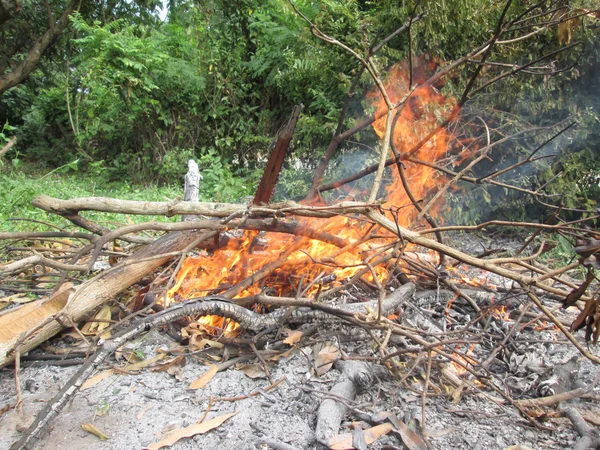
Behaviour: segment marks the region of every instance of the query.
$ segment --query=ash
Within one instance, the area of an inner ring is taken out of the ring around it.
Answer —
[[[478,333],[481,339],[476,345],[457,344],[455,348],[462,361],[486,362],[490,383],[496,390],[483,386],[468,372],[462,373],[434,355],[429,363],[426,351],[419,360],[407,341],[397,337],[388,343],[388,351],[406,350],[398,359],[400,372],[408,374],[403,381],[391,375],[380,376],[354,399],[344,403],[349,407],[338,433],[352,433],[352,426],[365,429],[382,422],[390,414],[426,439],[432,449],[494,449],[521,448],[558,449],[573,448],[580,437],[569,420],[557,413],[567,407],[574,407],[591,422],[600,423],[597,388],[584,395],[549,407],[524,408],[530,417],[525,417],[503,399],[499,391],[508,394],[514,400],[544,397],[591,386],[598,372],[597,368],[549,325],[521,314],[527,302],[523,297],[502,302],[508,312],[503,316],[491,312],[504,296],[496,292],[495,302],[481,303],[490,311],[487,322],[475,329],[472,325],[473,313],[466,304],[458,302],[449,311],[447,301],[426,296],[418,297],[404,307],[398,320],[404,325],[432,334],[468,330],[462,337],[467,341]],[[319,376],[314,371],[319,344],[327,343],[337,348],[348,358],[361,359],[368,365],[377,366],[379,352],[365,333],[349,326],[324,324],[313,328],[293,346],[280,344],[274,332],[264,340],[260,348],[270,373],[268,380],[258,360],[241,363],[217,373],[203,389],[189,390],[190,384],[207,371],[207,364],[242,352],[243,345],[233,339],[222,348],[191,352],[184,347],[186,365],[170,371],[155,371],[145,368],[137,373],[115,374],[80,392],[51,424],[50,429],[37,449],[84,448],[88,450],[145,448],[171,430],[191,425],[204,418],[208,419],[234,412],[238,413],[208,433],[180,440],[171,449],[320,449],[325,447],[316,441],[315,432],[319,405],[343,375],[336,365]],[[33,363],[24,362],[20,375],[22,394],[22,415],[14,406],[17,399],[13,368],[0,369],[0,450],[8,449],[48,400],[64,385],[77,368],[52,366],[38,361]],[[164,333],[154,330],[132,345],[147,358],[166,352],[172,358],[177,345]],[[405,445],[402,434],[392,430],[367,447],[374,449],[422,448],[413,443]],[[80,428],[84,423],[92,423],[110,438],[104,442]],[[577,310],[557,311],[560,318],[570,323],[577,315]],[[472,240],[464,243],[465,250],[480,251],[479,242]],[[55,348],[67,345],[63,336],[48,343]],[[373,331],[374,337],[381,341],[386,337]],[[520,316],[519,326],[506,338]],[[426,383],[428,388],[424,404],[422,392]],[[549,300],[546,305],[552,308],[560,304]],[[506,246],[518,247],[518,243],[508,240]],[[592,354],[599,355],[598,348],[591,347]],[[502,280],[490,280],[500,287]],[[111,359],[110,365],[122,364]],[[249,334],[238,338],[252,339]],[[32,357],[44,351],[35,350]]]

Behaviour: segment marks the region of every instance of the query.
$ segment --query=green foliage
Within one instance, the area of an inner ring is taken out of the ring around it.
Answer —
[[[306,105],[294,135],[292,147],[277,195],[302,197],[310,184],[312,172],[335,130],[341,106],[360,65],[349,54],[312,36],[306,23],[285,0],[169,1],[169,16],[162,23],[153,12],[161,1],[113,1],[108,9],[103,2],[83,1],[68,33],[62,36],[27,82],[0,96],[0,122],[5,122],[19,138],[19,151],[12,154],[14,185],[6,178],[0,184],[15,191],[8,204],[26,208],[21,199],[30,199],[37,187],[24,182],[17,170],[24,160],[49,168],[45,172],[79,159],[79,169],[91,175],[91,190],[101,190],[112,183],[119,192],[133,190],[132,186],[181,183],[189,158],[198,159],[204,179],[201,195],[204,200],[237,201],[252,194],[272,140],[296,103]],[[586,27],[573,28],[573,40],[580,39],[584,45],[539,64],[575,65],[573,69],[546,78],[525,73],[505,79],[469,102],[462,112],[463,133],[467,136],[485,132],[480,124],[483,119],[497,139],[533,125],[548,125],[571,117],[579,120],[579,127],[542,151],[557,154],[502,180],[533,189],[540,186],[570,208],[598,208],[600,167],[598,123],[600,116],[598,89],[598,38]],[[296,0],[295,5],[323,31],[361,54],[405,23],[413,11],[426,13],[411,29],[413,54],[424,60],[447,64],[489,39],[505,4],[488,0],[379,1],[343,0]],[[478,186],[449,194],[453,217],[472,224],[486,214],[539,219],[543,214],[526,196],[497,187]],[[527,62],[560,47],[559,37],[554,30],[544,30],[531,39],[495,47],[489,60],[512,65]],[[334,178],[356,171],[377,158],[377,151],[364,149],[377,146],[377,137],[367,128],[339,149],[340,156],[353,155],[355,166],[334,162],[326,176]],[[12,43],[21,39],[25,50],[31,36],[20,33],[30,20],[33,37],[47,26],[46,1],[24,2],[23,14],[3,37]],[[489,154],[497,168],[506,167],[535,149],[546,137],[538,136],[500,145]],[[366,73],[358,83],[343,126],[346,130],[373,111],[372,103],[365,100],[374,85]],[[408,33],[399,34],[374,57],[384,79],[387,68],[408,56]],[[471,62],[436,86],[446,94],[458,97],[477,66]],[[513,1],[507,16],[513,19],[535,3]],[[473,176],[483,176],[495,168],[485,160],[474,169]],[[484,67],[487,79],[507,70],[505,66]],[[55,16],[66,1],[49,2]],[[361,191],[370,181],[366,178],[356,184]],[[0,72],[7,60],[0,50]]]
[[[76,172],[76,165],[74,160],[72,163],[50,172],[39,173],[37,168],[27,165],[22,167],[24,171],[15,170],[9,173],[0,173],[0,229],[16,231],[37,229],[42,230],[53,229],[40,223],[28,222],[28,220],[40,221],[63,228],[73,227],[70,223],[58,216],[50,214],[33,207],[31,203],[34,197],[42,194],[64,199],[78,197],[101,196],[132,200],[159,201],[169,201],[182,197],[183,178],[178,186],[163,186],[149,185],[145,187],[133,186],[128,181],[107,183],[97,177],[97,172],[93,171],[86,173]],[[88,218],[106,224],[127,223],[127,219],[123,215],[88,212],[83,215]],[[148,220],[146,216],[134,216],[128,219],[140,222]],[[176,217],[171,218],[157,217],[156,220],[169,221],[177,221]],[[25,219],[14,222],[9,219]]]

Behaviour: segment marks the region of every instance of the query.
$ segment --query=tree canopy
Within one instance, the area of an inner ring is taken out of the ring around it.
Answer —
[[[472,93],[461,109],[460,132],[465,140],[489,126],[494,138],[518,133],[527,128],[575,125],[544,146],[536,170],[520,170],[518,181],[529,189],[543,188],[557,195],[556,203],[572,209],[594,209],[600,200],[599,103],[598,15],[591,1],[543,2],[524,1],[504,3],[486,0],[406,1],[325,0],[321,1],[255,0],[86,1],[58,0],[54,2],[4,0],[0,2],[0,122],[4,125],[0,140],[18,136],[18,144],[5,156],[54,168],[78,160],[78,166],[107,181],[125,178],[138,183],[179,181],[191,156],[199,161],[209,195],[217,199],[224,194],[251,195],[272,140],[296,103],[306,105],[294,137],[293,154],[283,175],[283,196],[305,196],[319,160],[339,127],[349,130],[374,112],[374,82],[351,53],[313,37],[309,23],[361,55],[370,54],[387,35],[392,37],[377,49],[374,59],[384,80],[396,64],[411,58],[411,78],[415,66],[429,64],[437,71],[458,63],[434,88],[459,101],[467,86]],[[339,145],[338,154],[353,156],[328,167],[324,180],[334,180],[377,160],[378,139],[369,126]],[[456,213],[469,222],[480,212],[461,210],[465,198],[486,202],[492,196],[505,199],[492,213],[523,212],[528,201],[519,193],[492,186],[456,193]],[[481,170],[510,166],[518,155],[526,155],[548,139],[548,135],[526,135],[495,147]],[[513,26],[483,62],[480,54],[464,57],[490,39],[503,13]],[[528,66],[511,76],[502,75],[519,66]],[[402,25],[409,25],[410,31],[393,35]],[[161,19],[161,7],[167,8],[166,18]],[[347,114],[338,122],[345,103]]]

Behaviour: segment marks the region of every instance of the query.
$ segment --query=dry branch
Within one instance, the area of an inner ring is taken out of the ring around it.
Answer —
[[[105,342],[71,378],[59,392],[42,410],[22,438],[10,449],[15,450],[26,448],[37,440],[50,421],[57,416],[101,363],[113,352],[128,341],[143,332],[187,316],[215,314],[231,318],[239,322],[242,327],[252,329],[257,331],[279,323],[285,311],[280,310],[268,315],[260,315],[217,296],[210,296],[177,304],[153,316],[143,319],[120,332],[113,338]],[[328,307],[304,300],[289,299],[286,303],[290,305],[301,305],[305,307],[294,310],[287,318],[291,321],[305,322],[326,320],[333,317],[351,318],[360,311],[367,311],[369,307],[373,308],[376,303],[346,305],[341,308]],[[414,293],[414,284],[403,287],[388,297],[384,303],[386,315]],[[365,380],[362,373],[353,375],[353,381],[357,383],[357,378]]]
[[[5,146],[1,149],[0,150],[0,158],[8,152],[17,142],[17,136],[13,136]]]
[[[171,233],[159,239],[154,243],[141,249],[116,266],[89,280],[76,288],[70,295],[68,299],[55,296],[48,300],[38,300],[18,309],[13,310],[0,317],[0,368],[14,360],[15,350],[23,353],[36,347],[63,329],[58,317],[65,317],[67,323],[76,323],[86,318],[101,305],[110,300],[170,259],[173,255],[163,256],[165,254],[183,250],[198,237],[195,230]],[[33,311],[39,311],[43,313],[35,317]],[[54,307],[48,310],[48,304]],[[43,314],[46,310],[50,314]]]
[[[101,197],[76,198],[68,200],[63,200],[41,195],[33,199],[32,204],[48,212],[57,214],[61,216],[75,214],[81,211],[92,211],[127,214],[164,216],[169,217],[177,215],[200,215],[218,218],[232,218],[244,216],[254,216],[258,217],[271,216],[278,217],[288,214],[301,216],[329,218],[339,214],[361,213],[370,207],[377,205],[363,202],[342,202],[329,206],[313,207],[295,202],[289,201],[262,206],[235,204],[202,202],[198,203],[180,201],[170,202],[152,202],[123,200]]]

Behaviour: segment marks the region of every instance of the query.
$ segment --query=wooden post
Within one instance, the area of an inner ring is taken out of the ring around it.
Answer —
[[[188,162],[188,171],[185,177],[184,201],[187,201],[197,203],[199,202],[199,189],[200,183],[203,178],[199,171],[197,163],[191,158]],[[194,215],[182,215],[182,221],[190,221],[194,220],[198,217]]]

